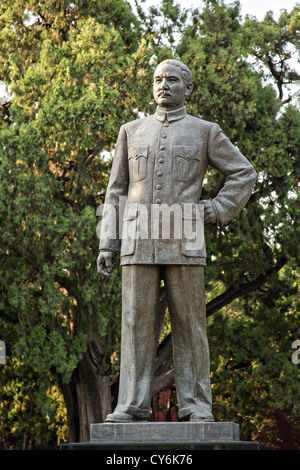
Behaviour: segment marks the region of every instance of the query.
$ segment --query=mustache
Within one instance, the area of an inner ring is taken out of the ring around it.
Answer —
[[[158,92],[158,96],[160,97],[161,96],[170,96],[172,95],[168,92],[161,90],[163,91]]]

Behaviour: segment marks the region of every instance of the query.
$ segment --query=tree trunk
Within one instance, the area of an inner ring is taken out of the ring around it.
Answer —
[[[88,351],[79,363],[77,368],[78,378],[76,385],[79,415],[79,438],[80,442],[86,442],[90,440],[90,425],[93,423],[99,423],[104,421],[107,415],[111,410],[110,375],[104,375],[101,371],[96,369],[95,365],[92,360]]]
[[[91,340],[88,344],[87,351],[79,362],[70,382],[66,384],[59,380],[59,384],[64,397],[67,413],[69,432],[69,442],[88,442],[90,439],[90,425],[93,423],[100,423],[104,421],[108,413],[111,413],[111,398],[109,370],[104,371],[102,366],[103,362],[103,356],[101,348],[97,342]]]
[[[69,432],[69,442],[79,442],[79,424],[78,405],[76,389],[76,383],[74,379],[76,372],[74,372],[70,382],[66,384],[62,380],[60,375],[58,375],[58,381],[60,389],[63,395],[66,408],[67,412],[67,417]]]

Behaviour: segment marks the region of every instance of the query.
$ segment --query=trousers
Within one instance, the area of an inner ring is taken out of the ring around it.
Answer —
[[[120,373],[118,403],[115,411],[120,411],[128,413],[140,418],[149,418],[152,394],[151,387],[154,371],[157,343],[157,320],[161,279],[165,285],[170,318],[176,391],[179,408],[178,418],[183,419],[195,412],[199,413],[204,417],[211,417],[212,400],[211,395],[209,346],[206,329],[206,316],[204,282],[204,266],[186,265],[136,265],[122,265],[122,319]]]

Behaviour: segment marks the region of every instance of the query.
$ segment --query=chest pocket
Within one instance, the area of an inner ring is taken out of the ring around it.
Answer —
[[[200,157],[199,152],[195,146],[174,146],[173,172],[176,180],[185,182],[188,181],[193,181],[197,176],[199,165]]]
[[[128,151],[129,169],[129,173],[131,182],[137,182],[141,181],[146,178],[147,173],[148,157],[148,146],[133,146],[129,147]]]

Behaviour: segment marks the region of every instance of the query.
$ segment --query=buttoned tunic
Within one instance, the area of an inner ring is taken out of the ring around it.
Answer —
[[[179,412],[178,417],[184,419],[196,412],[201,418],[212,419],[209,349],[205,323],[206,317],[204,283],[204,268],[206,257],[205,244],[193,245],[184,231],[177,238],[174,229],[167,238],[161,232],[157,238],[152,236],[153,219],[148,217],[153,208],[169,207],[192,208],[181,212],[180,217],[189,217],[201,231],[203,226],[196,223],[201,217],[198,204],[201,200],[202,187],[205,174],[209,165],[220,171],[225,177],[225,184],[216,197],[210,201],[219,225],[225,225],[245,206],[251,194],[256,177],[256,172],[246,158],[235,148],[217,125],[188,115],[184,107],[174,111],[166,111],[158,107],[154,115],[125,124],[120,129],[106,197],[100,239],[100,250],[121,251],[122,277],[122,332],[120,380],[118,402],[115,413],[127,413],[143,419],[149,419],[157,341],[157,318],[160,280],[164,279],[172,329],[173,359]],[[158,228],[163,229],[163,219],[159,218]]]
[[[230,141],[223,133],[218,124],[206,121],[187,114],[185,107],[172,111],[167,111],[157,106],[156,114],[130,122],[120,127],[110,179],[106,195],[104,215],[102,224],[99,249],[104,250],[121,251],[121,264],[192,264],[205,265],[206,255],[205,242],[200,248],[194,249],[186,238],[183,230],[181,240],[172,235],[167,238],[152,238],[151,233],[152,217],[143,218],[139,210],[143,205],[150,215],[153,207],[193,204],[192,218],[200,217],[196,205],[200,202],[204,177],[209,164],[218,170],[225,176],[225,184],[216,197],[210,201],[215,211],[217,222],[221,226],[225,225],[243,209],[251,194],[257,175],[252,165]],[[123,217],[120,205],[125,196],[127,198]],[[112,217],[109,206],[114,208],[116,214]],[[146,230],[140,230],[143,223]],[[185,211],[181,211],[184,218]]]

